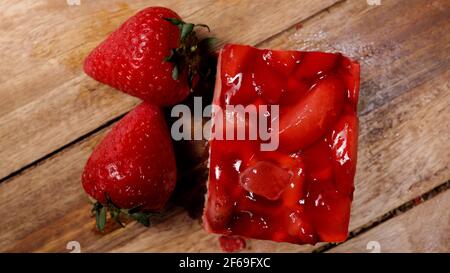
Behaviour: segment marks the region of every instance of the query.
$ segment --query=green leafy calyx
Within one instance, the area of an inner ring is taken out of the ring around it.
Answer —
[[[140,206],[130,209],[122,209],[115,205],[108,194],[105,194],[106,201],[107,201],[105,205],[98,202],[94,203],[92,210],[92,213],[95,214],[96,222],[96,228],[100,231],[104,230],[107,220],[107,212],[109,212],[110,218],[114,220],[118,224],[122,227],[125,227],[121,220],[124,217],[129,218],[135,220],[140,223],[147,227],[151,226],[150,225],[150,217],[156,213],[143,212]]]
[[[196,24],[188,23],[176,18],[162,18],[165,20],[173,24],[179,28],[180,32],[180,45],[177,49],[172,49],[169,56],[164,59],[166,61],[174,64],[174,67],[172,71],[172,78],[176,80],[180,79],[182,73],[186,73],[188,84],[192,90],[194,78],[198,75],[200,79],[205,78],[211,72],[212,68],[204,64],[209,63],[205,60],[210,57],[212,46],[215,40],[214,38],[210,37],[199,39],[196,34],[195,28],[205,28],[210,31],[209,27],[204,24]]]

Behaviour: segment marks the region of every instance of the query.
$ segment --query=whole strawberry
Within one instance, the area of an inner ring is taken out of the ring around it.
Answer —
[[[207,68],[203,68],[202,56],[208,56],[208,38],[198,41],[194,30],[196,26],[208,27],[204,25],[196,25],[183,22],[178,14],[169,9],[161,7],[150,7],[139,12],[128,20],[88,55],[84,64],[84,71],[93,78],[129,94],[135,96],[159,106],[166,106],[175,104],[183,100],[188,95],[190,90],[201,75],[208,73]]]
[[[161,111],[158,107],[145,102],[138,106],[117,123],[96,148],[89,158],[82,175],[82,183],[85,191],[92,197],[98,201],[93,209],[97,216],[97,226],[100,230],[104,227],[106,219],[106,213],[109,209],[111,217],[120,223],[120,215],[126,214],[146,225],[149,225],[147,212],[153,212],[162,209],[175,187],[176,179],[176,164],[172,145],[168,129]]]

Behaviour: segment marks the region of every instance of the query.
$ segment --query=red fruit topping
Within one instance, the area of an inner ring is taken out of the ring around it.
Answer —
[[[300,62],[301,61],[302,53],[297,51],[284,51],[266,50],[262,50],[262,59],[265,64],[272,70],[285,76],[289,76]]]
[[[340,74],[344,82],[347,89],[347,97],[354,107],[358,106],[357,105],[359,95],[360,77],[359,78],[360,72],[360,67],[358,63],[346,58],[342,58],[342,66],[340,70]]]
[[[223,99],[226,105],[247,104],[252,101],[257,97],[257,93],[258,91],[256,87],[253,82],[254,81],[251,74],[239,73],[233,76],[226,76],[226,85],[224,85],[224,97]],[[242,92],[238,90],[243,90]]]
[[[283,83],[283,76],[273,70],[271,74],[266,72],[269,70],[262,68],[260,72],[257,66],[256,68],[256,72],[252,74],[252,85],[255,90],[257,94],[261,95],[263,99],[272,104],[276,104],[279,101],[281,94],[287,91],[287,83],[281,84],[279,83]]]
[[[286,109],[281,114],[279,126],[280,144],[281,149],[291,152],[294,152],[304,148],[313,143],[325,133],[336,120],[341,112],[344,100],[344,88],[340,80],[334,76],[329,76],[318,81],[316,85],[310,90],[306,96],[295,105]]]
[[[310,88],[309,84],[303,80],[295,78],[296,77],[290,77],[287,81],[287,87],[285,91],[281,95],[280,102],[279,100],[280,105],[289,105],[296,104],[301,98],[305,96]]]
[[[241,173],[240,178],[240,182],[242,187],[248,191],[253,193],[264,197],[270,200],[277,200],[280,196],[291,180],[292,176],[289,172],[272,163],[264,161],[261,161],[252,166],[249,167]]]
[[[345,240],[348,228],[357,150],[357,127],[356,105],[359,89],[359,68],[358,64],[338,54],[315,52],[302,52],[261,50],[247,46],[227,45],[222,50],[219,57],[217,81],[213,103],[223,108],[228,104],[261,105],[271,105],[278,104],[280,108],[279,132],[271,131],[272,136],[279,136],[280,145],[276,151],[261,151],[262,140],[223,140],[211,139],[210,144],[210,172],[204,218],[205,227],[209,232],[286,242],[314,244],[319,241],[334,242]],[[240,126],[251,127],[247,118],[233,112],[228,115],[244,121],[241,125],[235,125],[235,131]],[[230,85],[229,74],[243,76],[241,84]],[[214,125],[231,120],[217,117],[213,118]]]
[[[236,252],[243,250],[246,246],[246,242],[244,238],[237,236],[220,236],[219,238],[219,242],[222,249],[225,252],[231,253]]]
[[[332,179],[326,180],[312,181],[308,184],[308,188],[307,190],[309,195],[306,201],[306,210],[312,222],[314,228],[319,237],[320,241],[331,242],[339,242],[344,241],[347,237],[347,233],[349,221],[351,201],[351,197],[347,195],[343,195],[337,191]]]
[[[309,52],[304,54],[299,66],[295,72],[295,78],[313,78],[319,75],[323,75],[332,70],[337,64],[340,58],[339,54],[328,53],[318,52]]]
[[[208,223],[209,228],[212,230],[217,229],[221,229],[225,228],[230,219],[232,214],[232,210],[233,206],[232,201],[228,194],[222,192],[221,194],[217,194],[215,198],[214,197],[214,202],[207,206],[207,212],[204,217],[204,221]]]
[[[288,218],[290,222],[287,224],[288,228],[288,232],[290,236],[299,237],[301,241],[306,243],[313,244],[317,241],[314,229],[311,222],[309,218],[306,213],[300,213],[299,211],[295,211],[290,213]]]
[[[350,113],[346,113],[338,120],[332,129],[329,139],[329,144],[332,151],[332,156],[334,160],[337,190],[342,193],[351,195],[353,192],[353,185],[344,182],[353,180],[355,174],[356,168],[358,128],[358,120],[355,114]]]
[[[254,52],[252,47],[248,46],[244,46],[236,47],[228,45],[223,47],[222,59],[223,57],[222,68],[222,72],[220,76],[222,77],[222,82],[229,83],[228,78],[233,78],[237,75],[245,71],[247,71],[247,67],[253,59],[253,54]]]
[[[252,81],[253,81],[251,73],[244,73],[249,60],[253,59],[253,52],[251,47],[243,46],[238,48],[234,47],[229,47],[229,50],[225,50],[227,56],[223,57],[223,61],[221,68],[221,72],[220,76],[223,83],[223,102],[226,104],[247,104],[255,99],[257,95],[257,91],[253,85]],[[245,88],[241,87],[245,86]]]

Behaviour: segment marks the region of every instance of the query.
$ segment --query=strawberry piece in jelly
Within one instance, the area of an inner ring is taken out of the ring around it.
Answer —
[[[285,78],[291,74],[299,63],[301,58],[301,53],[293,51],[282,51],[262,50],[259,55],[261,57],[256,65],[253,73],[255,86],[257,87],[262,97],[263,97],[271,104],[278,103],[280,96],[284,93],[288,92],[288,88],[289,80],[286,82]],[[290,87],[297,88],[292,86]]]
[[[330,76],[319,81],[309,92],[304,99],[284,112],[282,110],[279,124],[280,148],[290,152],[294,152],[304,148],[313,143],[323,135],[337,119],[342,109],[344,98],[344,91],[343,86],[340,80],[334,76]]]
[[[212,203],[206,206],[207,210],[205,214],[204,220],[212,230],[219,230],[225,228],[229,221],[232,215],[232,210],[233,206],[231,198],[228,194],[223,193],[214,197],[214,202],[210,201]]]
[[[237,104],[245,105],[254,100],[257,96],[259,91],[259,87],[254,84],[253,75],[246,73],[239,73],[233,77],[229,76],[226,77],[227,85],[223,88],[225,89],[224,93],[224,97],[223,99],[226,105],[239,105]]]
[[[254,54],[252,48],[247,46],[235,47],[228,47],[230,46],[224,48],[223,52],[226,53],[221,58],[220,76],[223,83],[223,101],[227,104],[231,105],[242,104],[248,104],[257,97],[257,91],[252,84],[252,75],[246,71],[248,71],[247,66],[253,58]]]
[[[240,178],[240,182],[243,188],[248,191],[264,197],[270,200],[277,200],[280,196],[291,180],[292,176],[290,173],[278,166],[273,163],[264,161],[260,161],[253,166],[251,166],[241,173]]]
[[[272,70],[285,76],[289,76],[300,63],[302,57],[302,53],[297,51],[287,51],[265,50],[261,51],[263,63],[270,67],[268,70]]]
[[[319,141],[306,150],[305,151],[303,156],[305,165],[305,170],[308,181],[327,181],[333,178],[333,162],[330,150],[328,144],[325,140],[319,140]]]
[[[309,84],[303,80],[292,77],[290,77],[287,81],[287,87],[283,93],[281,94],[280,99],[279,101],[280,105],[289,105],[296,104],[299,100],[305,96],[310,88]]]
[[[358,63],[347,58],[343,58],[342,65],[339,71],[347,89],[347,97],[354,107],[356,108],[359,96],[360,76],[359,78],[360,72],[360,67]]]
[[[292,236],[299,237],[303,242],[311,244],[315,243],[317,239],[315,233],[314,228],[307,215],[298,211],[290,212],[288,219],[289,219],[289,223],[287,224],[288,228],[288,233]]]
[[[252,74],[253,79],[252,80],[253,85],[257,91],[257,93],[261,95],[268,103],[272,104],[276,104],[279,100],[282,93],[286,92],[287,86],[282,80],[284,77],[276,72],[269,73],[263,72],[268,70],[256,69],[255,73]]]
[[[354,180],[354,176],[356,169],[357,148],[358,128],[358,120],[355,114],[344,114],[337,122],[332,129],[329,139],[329,144],[331,148],[334,161],[337,191],[346,194],[353,194],[353,183],[349,183]]]
[[[321,241],[332,242],[339,242],[344,241],[347,237],[351,201],[351,197],[338,193],[335,188],[331,180],[325,181],[316,181],[309,184],[308,195],[306,202],[306,209],[312,221],[312,223]]]
[[[327,53],[319,52],[308,52],[303,55],[300,64],[295,72],[295,78],[313,78],[319,75],[325,74],[333,69],[337,64],[340,58],[340,54]]]
[[[226,45],[222,51],[221,60],[221,72],[222,82],[226,83],[226,77],[234,77],[240,73],[248,71],[247,66],[253,61],[255,52],[252,47],[248,46],[241,46],[237,47]]]

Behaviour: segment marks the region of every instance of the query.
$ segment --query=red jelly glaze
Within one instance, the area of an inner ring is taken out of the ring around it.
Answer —
[[[295,243],[340,242],[347,238],[350,209],[353,192],[353,182],[356,166],[358,129],[358,120],[356,110],[359,92],[359,64],[339,54],[311,52],[261,50],[249,46],[235,45],[225,45],[220,54],[214,104],[221,106],[240,104],[247,105],[280,104],[280,146],[276,152],[260,152],[260,141],[220,140],[210,140],[210,172],[206,204],[203,218],[208,231],[221,234]],[[258,173],[266,175],[256,177]]]

